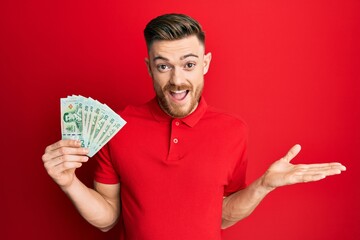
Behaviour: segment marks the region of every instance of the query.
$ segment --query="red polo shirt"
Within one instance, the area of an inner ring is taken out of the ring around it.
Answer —
[[[228,195],[245,187],[247,131],[244,122],[232,116],[209,107],[203,97],[196,110],[187,117],[180,119],[173,119],[163,112],[155,99],[141,106],[129,106],[119,114],[128,122],[119,133],[96,155],[99,164],[95,174],[95,180],[100,183],[111,184],[120,182],[122,208],[121,212],[123,232],[126,240],[221,240],[221,221],[223,196]]]

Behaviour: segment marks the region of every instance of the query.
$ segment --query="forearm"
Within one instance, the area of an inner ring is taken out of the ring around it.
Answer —
[[[264,198],[268,193],[272,191],[272,189],[266,188],[262,185],[263,180],[263,176],[255,181],[246,188],[235,193],[223,199],[222,218],[222,228],[224,229],[233,225],[237,222],[249,216]]]
[[[117,220],[119,213],[119,206],[106,200],[103,196],[93,189],[89,188],[82,183],[76,176],[73,182],[69,187],[62,189],[68,196],[74,204],[77,209],[82,216],[91,224],[103,231],[106,231],[112,228],[115,224]]]

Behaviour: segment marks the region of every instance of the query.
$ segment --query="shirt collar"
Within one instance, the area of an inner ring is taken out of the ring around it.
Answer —
[[[196,109],[189,115],[183,118],[179,118],[180,122],[181,121],[190,127],[194,127],[196,124],[202,117],[206,111],[208,106],[204,98],[205,97],[201,97],[198,105]],[[152,114],[155,120],[160,121],[158,122],[165,121],[170,121],[174,119],[175,119],[164,112],[161,108],[158,102],[156,97],[150,101],[151,111]]]

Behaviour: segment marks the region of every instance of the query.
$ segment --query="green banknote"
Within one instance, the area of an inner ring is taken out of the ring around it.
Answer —
[[[89,156],[93,155],[101,149],[111,138],[115,136],[116,133],[120,131],[120,130],[126,123],[119,115],[115,114],[109,114],[112,116],[109,116],[108,121],[104,122],[103,126],[102,126],[93,142],[94,143],[90,145],[89,150],[90,151]]]
[[[61,125],[62,139],[70,139],[81,140],[83,146],[85,146],[84,144],[82,132],[83,132],[82,117],[82,103],[78,101],[75,97],[70,97],[68,98],[63,98],[60,100],[61,104]]]

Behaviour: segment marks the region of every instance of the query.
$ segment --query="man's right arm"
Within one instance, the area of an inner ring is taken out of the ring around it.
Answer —
[[[81,147],[79,141],[71,140],[61,140],[47,147],[42,158],[45,167],[48,173],[53,179],[68,196],[72,201],[79,212],[88,222],[103,231],[107,231],[115,225],[120,212],[120,199],[119,194],[120,188],[120,184],[102,184],[95,181],[94,189],[89,188],[78,179],[75,174],[75,170],[80,167],[84,162],[88,161],[88,157],[86,155],[88,150]]]

